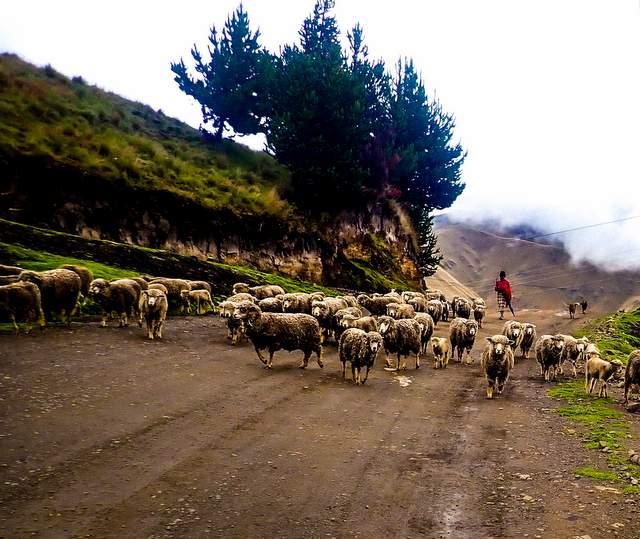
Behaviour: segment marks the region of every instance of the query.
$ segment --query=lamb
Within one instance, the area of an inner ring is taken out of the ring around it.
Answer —
[[[576,310],[579,305],[580,307],[580,304],[578,303],[570,303],[568,304],[567,305],[568,309],[570,318],[573,319],[575,318]]]
[[[513,349],[517,349],[520,345],[523,337],[523,328],[521,323],[514,320],[511,320],[504,323],[502,331],[502,335],[506,336],[510,341],[511,339],[514,343]]]
[[[334,316],[339,310],[347,308],[347,302],[340,298],[326,298],[323,300],[317,300],[312,302],[312,310],[311,314],[318,320],[325,336],[329,336],[329,334],[334,333],[336,328]]]
[[[512,348],[515,344],[514,341],[503,335],[496,335],[487,338],[487,344],[481,356],[480,363],[481,367],[484,371],[487,382],[487,399],[493,399],[494,391],[498,394],[501,394],[508,379],[510,372],[514,366],[514,356]]]
[[[611,361],[604,360],[598,354],[592,353],[585,365],[585,391],[590,395],[599,379],[601,384],[598,396],[608,398],[607,382],[619,372],[624,366],[620,360],[615,359]]]
[[[238,304],[243,302],[236,302],[227,300],[222,302],[218,305],[220,317],[227,318],[227,339],[230,339],[232,345],[236,345],[239,339],[241,339],[244,335],[244,326],[241,320],[234,318],[235,309]]]
[[[250,302],[242,302],[235,307],[234,318],[243,322],[246,334],[253,344],[259,359],[268,369],[272,368],[273,355],[276,351],[283,349],[290,351],[301,349],[304,355],[300,368],[306,368],[312,353],[316,353],[318,365],[323,368],[320,324],[311,315],[296,313],[263,313],[258,306]],[[269,359],[265,360],[261,353],[262,349],[267,349],[269,353]]]
[[[624,383],[624,403],[628,403],[628,394],[630,389],[633,384],[640,385],[640,350],[634,350],[629,356],[625,372]]]
[[[119,326],[124,327],[128,326],[128,317],[137,314],[140,308],[139,303],[141,291],[138,284],[134,281],[128,279],[116,280],[109,282],[104,279],[94,279],[91,283],[89,289],[89,297],[104,310],[101,323],[101,327],[106,327],[107,319],[111,312],[115,311],[119,317]]]
[[[397,320],[407,318],[413,318],[416,313],[412,305],[406,304],[395,303],[391,303],[386,306],[387,315]]]
[[[421,335],[421,327],[417,320],[411,319],[406,319],[396,320],[388,316],[381,316],[378,320],[379,333],[383,336],[385,352],[387,353],[386,364],[389,368],[390,364],[388,357],[389,352],[397,355],[396,368],[393,370],[406,369],[406,362],[401,365],[400,358],[402,356],[415,355],[415,367],[417,370],[420,366],[420,356],[422,348]]]
[[[448,364],[451,353],[449,341],[443,337],[431,337],[431,343],[434,356],[434,369],[442,368],[446,368]]]
[[[386,306],[391,303],[401,303],[396,298],[380,296],[376,297],[371,297],[365,294],[362,294],[357,297],[358,304],[368,310],[371,315],[378,316],[386,315]]]
[[[536,325],[529,323],[522,323],[522,338],[520,344],[520,348],[523,359],[528,359],[530,350],[532,348],[536,338]]]
[[[535,349],[536,359],[540,366],[540,372],[544,377],[545,381],[549,381],[556,378],[556,370],[561,360],[564,347],[564,340],[562,336],[558,335],[541,335],[536,342]]]
[[[146,324],[147,337],[151,340],[155,338],[162,339],[162,332],[168,309],[168,302],[166,296],[162,291],[155,289],[149,289],[141,291],[141,312]]]
[[[339,358],[342,363],[342,377],[345,378],[346,374],[346,362],[351,362],[352,378],[357,385],[364,384],[368,377],[370,369],[373,365],[379,350],[385,345],[382,336],[376,332],[366,332],[360,329],[354,328],[349,328],[341,335],[338,347],[338,354]],[[361,368],[366,367],[364,378],[361,378]]]
[[[191,286],[189,281],[183,279],[169,278],[156,278],[151,281],[151,283],[159,283],[164,285],[167,289],[167,299],[170,304],[182,306],[181,293],[184,290],[191,291]]]
[[[473,313],[474,319],[478,324],[479,328],[482,328],[482,322],[484,318],[485,314],[485,306],[482,304],[478,304],[474,306]]]
[[[458,317],[451,321],[449,331],[449,339],[451,344],[452,354],[454,358],[457,348],[458,356],[457,362],[461,364],[464,353],[467,355],[466,364],[472,364],[473,360],[471,357],[471,350],[474,344],[478,330],[478,326],[477,322],[466,319],[467,318]]]
[[[360,317],[356,317],[352,315],[347,314],[342,316],[339,323],[342,329],[345,330],[351,328],[357,328],[362,330],[368,333],[373,331],[378,332],[378,327],[375,318],[368,316]]]
[[[413,320],[416,320],[420,326],[421,330],[421,354],[423,355],[427,353],[428,345],[433,334],[435,325],[433,320],[428,313],[416,313]]]
[[[469,319],[471,316],[471,303],[465,298],[458,298],[457,300],[455,309],[456,317],[461,318],[465,318]]]
[[[212,290],[211,286],[208,282],[204,281],[195,280],[190,280],[188,281],[191,286],[191,290],[205,290],[211,294]]]
[[[88,297],[90,283],[93,281],[93,273],[90,269],[83,266],[76,265],[70,264],[67,264],[60,266],[60,269],[66,269],[72,271],[77,274],[80,278],[81,282],[81,293],[85,298]]]
[[[561,375],[563,374],[562,364],[566,361],[571,361],[574,379],[577,377],[577,362],[584,359],[584,354],[589,341],[585,338],[577,339],[569,335],[560,335],[564,338],[565,344],[558,370]]]
[[[248,293],[254,296],[259,300],[269,297],[274,297],[280,294],[286,294],[283,288],[277,285],[260,285],[252,287],[245,283],[237,283],[233,285],[233,294],[244,293]]]
[[[263,312],[280,312],[280,313],[284,312],[283,307],[283,303],[282,299],[275,297],[266,298],[259,301],[258,305]]]
[[[428,301],[427,308],[427,313],[432,317],[433,321],[436,326],[442,317],[442,313],[443,309],[441,300],[434,299]]]
[[[67,326],[71,326],[71,317],[76,308],[80,294],[81,286],[81,280],[77,273],[67,269],[55,269],[41,272],[25,271],[19,274],[19,281],[27,281],[36,284],[40,290],[41,295],[42,309],[47,317],[52,314],[59,314],[62,321],[66,321]]]
[[[36,321],[42,330],[45,325],[44,311],[42,310],[40,289],[34,283],[20,281],[9,285],[0,286],[0,314],[8,316],[10,319],[17,335],[20,331],[17,322],[25,321],[27,325],[25,333],[29,333],[31,329],[31,322]]]
[[[325,298],[317,299],[312,299],[311,295],[306,293],[289,293],[283,295],[283,309],[285,313],[298,313],[311,314],[311,305],[312,301],[318,301]]]
[[[216,310],[209,292],[205,289],[198,289],[189,291],[183,290],[181,293],[181,297],[183,302],[183,306],[189,314],[191,312],[192,304],[195,303],[196,307],[196,314],[203,314],[207,312],[207,307],[209,307],[213,310]]]

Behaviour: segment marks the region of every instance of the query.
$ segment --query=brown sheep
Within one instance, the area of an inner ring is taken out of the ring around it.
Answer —
[[[208,307],[215,311],[215,307],[209,292],[205,289],[198,289],[189,291],[183,290],[181,293],[182,304],[183,310],[190,314],[192,310],[192,305],[195,304],[196,308],[196,314],[200,315],[206,313]]]
[[[491,337],[487,337],[487,344],[481,356],[480,364],[485,373],[487,384],[487,398],[492,400],[494,391],[498,394],[502,393],[510,373],[514,366],[514,356],[512,348],[515,344],[514,341],[503,335],[495,335]]]
[[[70,264],[67,264],[60,266],[60,269],[66,269],[74,272],[80,277],[81,281],[81,292],[84,297],[88,297],[89,290],[89,286],[91,282],[94,278],[93,273],[89,268],[82,266]]]
[[[104,279],[96,279],[90,284],[89,296],[95,303],[102,307],[104,312],[101,324],[102,327],[106,327],[107,320],[110,314],[115,311],[119,317],[119,326],[124,327],[128,326],[128,320],[129,316],[134,316],[139,313],[141,291],[138,284],[130,279],[116,280],[109,282]]]
[[[536,342],[535,347],[535,351],[536,359],[540,367],[540,374],[544,376],[545,381],[549,381],[555,378],[557,368],[560,364],[565,343],[562,335],[541,335]]]
[[[141,291],[141,312],[146,324],[147,337],[152,340],[155,338],[162,339],[162,331],[166,318],[168,307],[168,302],[165,295],[162,291],[155,289],[149,289]]]
[[[182,303],[181,296],[181,292],[184,290],[191,291],[191,286],[189,281],[183,279],[169,278],[156,278],[151,281],[151,283],[162,283],[167,289],[167,298],[170,304],[181,307]]]
[[[190,280],[188,281],[191,286],[191,290],[205,290],[211,294],[212,290],[211,286],[208,282],[204,281],[195,280]]]
[[[446,368],[448,364],[451,353],[450,344],[447,338],[441,337],[432,337],[430,342],[431,342],[434,358],[434,369],[442,368]]]
[[[10,319],[17,335],[19,332],[19,327],[16,322],[23,321],[27,323],[26,333],[29,333],[31,329],[31,322],[36,321],[42,330],[45,324],[44,315],[41,304],[41,296],[40,289],[34,284],[30,282],[16,282],[16,283],[3,286],[0,286],[0,314],[8,316]]]
[[[280,294],[286,294],[283,288],[277,285],[260,285],[251,287],[245,283],[236,283],[233,287],[233,294],[244,293],[249,293],[256,297],[258,300],[267,298],[268,297],[274,297]]]
[[[523,359],[528,359],[529,354],[530,350],[533,346],[537,335],[536,329],[536,325],[529,323],[522,323],[523,332],[523,336],[520,343],[520,348]]]
[[[601,384],[598,396],[608,398],[607,385],[608,380],[616,375],[618,371],[622,370],[624,366],[621,361],[615,359],[611,361],[604,360],[596,353],[591,353],[585,365],[585,391],[590,395],[599,380]]]
[[[473,360],[471,357],[471,350],[474,344],[478,330],[478,326],[477,322],[469,320],[465,318],[458,317],[451,321],[449,331],[449,338],[451,345],[452,353],[452,357],[455,357],[456,349],[458,354],[457,362],[461,364],[463,356],[466,351],[466,364],[472,364]]]
[[[41,272],[27,271],[23,271],[19,276],[19,281],[28,281],[37,285],[40,290],[42,303],[42,309],[47,317],[53,314],[58,314],[64,323],[66,318],[67,327],[71,325],[71,316],[75,312],[80,294],[81,288],[81,280],[77,273],[66,269],[55,269]]]
[[[259,301],[258,305],[263,312],[284,312],[283,307],[283,300],[278,297],[269,297],[271,298],[266,298]]]
[[[15,275],[17,276],[25,270],[22,268],[14,266],[0,264],[0,275],[4,276]]]
[[[386,306],[387,315],[397,320],[402,319],[406,319],[414,317],[416,313],[412,305],[395,303],[391,303]]]
[[[148,285],[147,290],[153,290],[153,289],[162,291],[166,296],[168,293],[168,291],[166,286],[160,283],[151,283],[149,284]]]
[[[634,350],[629,356],[627,366],[625,371],[624,388],[624,403],[628,403],[628,394],[630,389],[633,384],[640,385],[640,350]]]

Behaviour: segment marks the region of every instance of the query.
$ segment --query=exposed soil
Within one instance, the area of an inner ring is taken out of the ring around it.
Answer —
[[[477,364],[481,342],[476,343],[473,366],[450,364],[446,370],[433,370],[428,357],[419,371],[410,368],[399,375],[383,371],[381,357],[363,388],[341,379],[334,344],[327,345],[324,370],[311,361],[306,372],[297,368],[301,353],[277,352],[272,372],[263,369],[250,345],[229,346],[221,319],[210,317],[169,319],[162,342],[146,342],[140,329],[99,328],[97,323],[74,324],[72,329],[52,328],[26,336],[0,335],[0,537],[334,537],[569,538],[582,536],[640,538],[640,499],[622,494],[620,485],[575,478],[574,469],[587,464],[606,468],[605,456],[585,449],[569,424],[552,411],[559,403],[547,397],[534,360],[519,360],[504,395],[492,401],[485,400],[484,381]],[[538,324],[539,331],[568,331],[583,321],[532,310],[521,317]],[[492,312],[480,336],[498,333],[501,326]],[[437,334],[445,335],[447,324],[440,324]]]

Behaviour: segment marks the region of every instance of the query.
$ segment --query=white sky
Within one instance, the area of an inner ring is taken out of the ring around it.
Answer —
[[[384,58],[391,66],[399,56],[413,57],[429,88],[457,118],[457,133],[469,154],[463,170],[467,188],[449,212],[454,217],[471,220],[494,218],[510,225],[525,221],[548,232],[640,214],[640,0],[542,0],[525,2],[514,0],[450,0],[375,2],[364,0],[337,0],[336,16],[344,34],[357,20],[363,25],[371,56]],[[0,48],[40,65],[48,63],[67,75],[81,75],[89,82],[150,105],[197,127],[201,120],[196,104],[178,91],[168,64],[182,56],[189,64],[191,47],[196,41],[204,52],[210,25],[220,26],[239,1],[225,0],[171,2],[138,0],[102,2],[78,1],[23,0],[3,3],[0,19]],[[605,263],[633,262],[640,268],[640,219],[562,236],[574,255]],[[272,50],[295,40],[303,18],[311,11],[315,0],[244,0],[253,28],[260,26],[263,44]]]

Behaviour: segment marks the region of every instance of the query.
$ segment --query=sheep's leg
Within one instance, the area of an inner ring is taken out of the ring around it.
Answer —
[[[346,377],[346,361],[342,361],[342,378],[345,379]]]
[[[267,366],[270,370],[272,367],[273,356],[276,350],[271,348],[268,349],[269,355]]]
[[[563,367],[563,363],[559,363],[556,369],[557,371],[560,375],[564,375]]]
[[[389,358],[389,354],[388,354],[385,349],[385,367],[389,368],[391,367],[391,363]]]
[[[591,378],[588,392],[590,394],[592,394],[594,388],[597,381],[597,379],[595,378]]]
[[[602,381],[602,385],[601,389],[603,393],[604,398],[608,398],[608,385],[606,381]]]
[[[308,366],[308,363],[311,353],[312,352],[306,351],[305,350],[302,362],[299,366],[299,368],[304,369]],[[272,357],[273,354],[274,353],[270,351]]]
[[[102,321],[101,322],[100,327],[106,327],[107,323],[107,320],[108,314],[105,313],[102,317]]]
[[[19,333],[19,327],[16,322],[15,316],[12,313],[11,315],[11,319],[13,327],[14,327],[16,337]]]
[[[315,352],[316,353],[318,366],[322,369],[324,365],[322,359],[323,354],[323,350],[322,345],[319,345]]]
[[[147,328],[147,335],[148,339],[153,340],[154,336],[153,323],[150,319],[148,319],[146,324]]]
[[[628,394],[630,385],[629,380],[626,380],[625,378],[624,391],[624,399],[623,403],[626,404],[627,404],[628,400]]]
[[[420,361],[419,354],[416,354],[415,359],[415,366],[416,370],[420,368]]]
[[[352,376],[352,380],[357,386],[358,384],[358,380],[356,374],[356,368],[352,361],[351,366]]]
[[[366,365],[366,369],[364,377],[362,381],[361,382],[362,385],[364,385],[368,378],[370,367],[369,365]]]
[[[467,356],[466,364],[469,365],[473,364],[473,360],[471,356],[471,350],[472,349],[468,348],[466,350],[466,358]]]
[[[493,380],[491,380],[487,379],[487,391],[486,391],[488,400],[493,398],[493,394],[494,384]]]
[[[162,339],[162,332],[164,324],[164,318],[157,323],[157,337],[161,339]]]
[[[264,358],[260,350],[256,344],[254,347],[258,357],[261,362],[266,366],[267,366],[267,362]]]
[[[572,362],[573,376],[575,378],[577,378],[577,364],[576,362]]]

